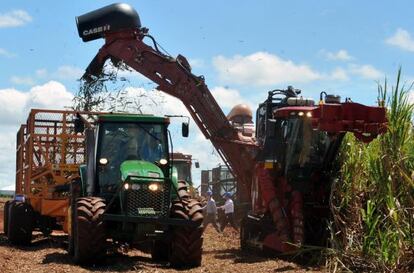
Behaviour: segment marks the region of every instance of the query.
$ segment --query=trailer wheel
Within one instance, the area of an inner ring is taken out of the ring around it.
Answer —
[[[5,235],[8,236],[8,216],[9,206],[11,202],[10,200],[8,201],[6,201],[4,205],[3,216],[3,230]]]
[[[151,252],[152,259],[155,261],[168,261],[169,249],[169,245],[167,242],[160,240],[154,240],[152,245]]]
[[[103,220],[103,216],[106,206],[102,198],[92,197],[86,197],[84,198],[78,198],[76,204],[75,216],[73,225],[74,229],[72,232],[74,239],[73,245],[74,259],[75,263],[82,264],[97,260],[106,254],[106,242],[105,229]]]
[[[68,225],[69,231],[68,242],[68,246],[67,251],[70,256],[74,256],[74,231],[75,215],[76,201],[79,196],[80,198],[80,191],[81,191],[80,187],[81,181],[78,179],[76,179],[71,181],[70,188],[70,204],[68,208],[68,213],[67,217],[69,221]]]
[[[194,226],[176,226],[172,228],[172,235],[169,259],[170,262],[173,267],[196,267],[201,265],[202,255],[203,233],[203,229],[202,225],[203,221],[203,216],[201,207],[198,201],[194,199],[191,199],[187,191],[187,187],[185,181],[180,181],[178,184],[178,192],[181,199],[173,201],[171,211],[171,217],[193,221]]]
[[[12,245],[26,245],[30,244],[32,237],[34,215],[32,207],[28,204],[21,202],[14,201],[9,203],[8,214],[8,238]]]

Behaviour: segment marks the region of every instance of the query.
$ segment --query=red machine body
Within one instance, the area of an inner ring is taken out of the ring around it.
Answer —
[[[181,100],[206,138],[210,140],[225,163],[236,177],[238,184],[238,197],[241,202],[251,202],[251,211],[242,224],[242,247],[253,241],[265,247],[282,252],[287,252],[306,242],[307,234],[306,223],[312,224],[315,218],[318,223],[330,211],[326,207],[326,201],[330,191],[330,178],[328,174],[344,134],[351,131],[361,141],[368,142],[386,130],[385,108],[379,107],[370,107],[348,101],[344,103],[326,100],[318,105],[298,103],[292,106],[290,101],[300,101],[299,93],[291,88],[271,91],[267,100],[258,107],[255,137],[246,137],[230,123],[207,87],[203,77],[192,74],[190,65],[182,55],[173,58],[160,52],[154,39],[145,28],[131,26],[131,28],[114,29],[109,27],[99,36],[105,38],[105,43],[86,70],[84,78],[99,76],[107,59],[116,64],[121,61],[159,85],[157,88]],[[323,156],[318,154],[317,160],[313,162],[315,150],[318,145],[322,147]],[[146,37],[154,42],[153,48],[142,41]],[[99,21],[104,22],[109,15],[100,15]],[[300,152],[295,152],[299,140]],[[274,99],[274,95],[282,95],[282,98]],[[78,24],[80,36],[82,26]]]

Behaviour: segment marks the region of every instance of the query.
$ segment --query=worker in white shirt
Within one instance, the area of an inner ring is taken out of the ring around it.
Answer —
[[[206,212],[204,219],[203,226],[204,224],[204,230],[207,228],[208,224],[212,223],[212,224],[216,230],[216,231],[220,233],[220,230],[217,224],[217,219],[216,221],[217,215],[217,209],[215,200],[212,197],[212,193],[211,191],[207,191],[207,195],[208,199],[207,204],[202,208],[207,211]]]
[[[224,221],[221,226],[221,231],[222,233],[225,227],[226,227],[228,223],[237,231],[238,231],[238,229],[235,223],[234,218],[234,204],[232,199],[231,198],[231,193],[227,192],[224,194],[225,200],[226,200],[224,205],[217,208],[222,209],[223,209],[225,214],[225,218]]]

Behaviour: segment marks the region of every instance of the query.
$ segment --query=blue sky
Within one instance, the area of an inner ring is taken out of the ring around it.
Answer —
[[[414,20],[411,15],[414,5],[411,1],[400,1],[392,3],[388,1],[168,1],[124,1],[135,7],[140,15],[142,23],[165,49],[174,56],[180,53],[191,61],[194,74],[202,74],[226,114],[235,103],[247,103],[254,107],[265,98],[268,90],[292,85],[303,90],[303,96],[317,97],[320,91],[328,90],[367,104],[375,104],[377,81],[386,77],[393,79],[399,66],[402,66],[406,81],[414,80]],[[31,107],[60,108],[69,104],[72,95],[79,87],[77,79],[102,44],[102,40],[84,44],[78,36],[75,23],[76,16],[111,3],[111,1],[33,1],[3,0],[0,9],[0,101],[3,105],[0,114],[0,188],[13,183],[14,163],[14,135],[19,123],[23,122]],[[185,140],[177,137],[177,147],[195,154],[202,166],[210,168],[218,163],[218,158],[210,156],[212,148],[203,138],[197,129],[193,127],[191,139]],[[185,112],[184,108],[177,102],[167,97],[164,111]],[[145,80],[132,74],[131,78],[132,88],[141,87]],[[198,171],[193,174],[199,179]]]

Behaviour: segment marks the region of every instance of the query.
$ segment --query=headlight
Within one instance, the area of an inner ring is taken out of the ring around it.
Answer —
[[[300,112],[299,111],[298,116],[304,116],[304,112]]]
[[[127,190],[130,188],[130,185],[127,183],[124,184],[124,189]]]
[[[152,191],[156,191],[159,190],[159,185],[157,184],[150,184],[148,187],[148,189]]]
[[[306,115],[309,119],[310,118],[312,117],[312,112],[307,112]]]
[[[101,165],[106,165],[108,163],[108,159],[106,158],[101,158],[100,157],[99,162]]]

